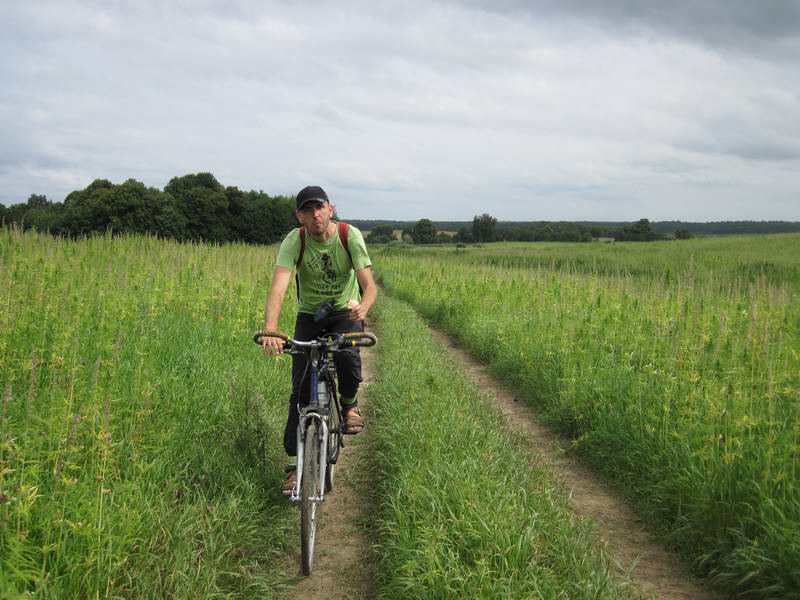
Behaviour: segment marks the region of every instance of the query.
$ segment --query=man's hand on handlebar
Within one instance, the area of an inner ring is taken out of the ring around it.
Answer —
[[[278,337],[264,335],[261,338],[261,345],[266,356],[275,356],[283,353],[284,347],[284,340]]]

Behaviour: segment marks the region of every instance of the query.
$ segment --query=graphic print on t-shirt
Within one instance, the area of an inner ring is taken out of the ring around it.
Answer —
[[[320,253],[310,257],[307,266],[315,275],[313,278],[316,284],[317,292],[322,295],[329,296],[337,296],[342,294],[342,287],[341,282],[336,282],[337,276],[335,269],[332,256],[327,253]]]
[[[333,265],[332,257],[328,254],[321,254],[322,263],[323,267],[323,274],[324,280],[328,283],[334,283],[336,278],[336,274]]]

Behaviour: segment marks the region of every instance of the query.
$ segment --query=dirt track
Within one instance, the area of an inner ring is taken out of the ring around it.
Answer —
[[[363,520],[369,509],[369,496],[366,491],[362,454],[367,450],[368,442],[365,434],[345,437],[345,447],[338,462],[333,491],[322,504],[316,538],[315,564],[312,575],[301,579],[290,595],[295,598],[328,600],[374,598],[375,592],[370,539],[362,524]],[[367,427],[369,427],[368,386],[374,378],[372,350],[361,351],[363,381],[358,395],[360,407],[365,414]],[[300,574],[300,567],[298,555],[289,570]]]

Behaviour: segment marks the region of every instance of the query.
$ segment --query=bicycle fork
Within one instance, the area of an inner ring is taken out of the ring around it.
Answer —
[[[319,487],[315,496],[309,499],[313,502],[320,503],[324,500],[325,479],[327,468],[327,450],[329,433],[327,420],[315,413],[305,414],[301,413],[297,431],[297,453],[296,482],[290,497],[291,501],[296,503],[301,500],[301,495],[303,471],[303,466],[305,458],[305,443],[306,421],[309,419],[315,419],[319,428],[321,428],[322,436],[320,442],[319,463],[319,479],[318,483]]]

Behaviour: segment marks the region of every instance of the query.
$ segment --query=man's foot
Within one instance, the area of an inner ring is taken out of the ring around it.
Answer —
[[[296,484],[296,470],[292,470],[287,473],[287,477],[283,482],[281,486],[281,494],[288,497],[291,496]]]
[[[360,433],[364,428],[364,419],[357,405],[356,406],[345,410],[344,419],[344,428],[343,433],[350,435]]]

